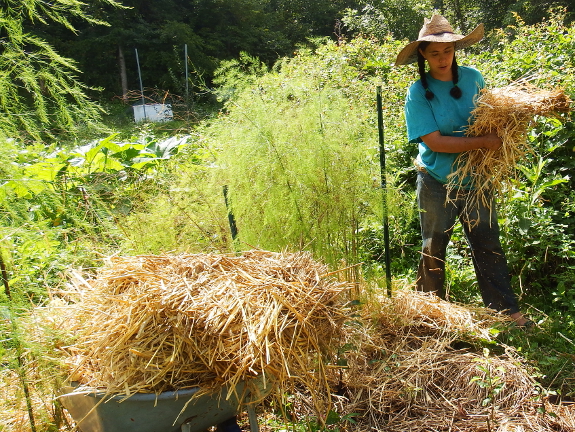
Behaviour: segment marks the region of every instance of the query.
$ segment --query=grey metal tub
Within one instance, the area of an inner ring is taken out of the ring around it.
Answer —
[[[223,388],[220,392],[200,396],[190,401],[191,397],[200,390],[199,387],[159,394],[137,393],[126,399],[125,396],[106,397],[101,393],[91,393],[87,394],[73,393],[76,387],[70,386],[62,389],[61,402],[83,432],[178,432],[182,430],[189,432],[202,432],[215,425],[234,416],[238,413],[240,405],[235,393],[226,401],[227,388]],[[253,432],[258,430],[254,408],[249,406],[250,427]],[[241,383],[236,388],[238,396],[242,394],[244,387]]]

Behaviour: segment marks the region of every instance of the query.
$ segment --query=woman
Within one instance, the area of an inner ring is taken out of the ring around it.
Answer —
[[[426,19],[417,40],[407,45],[397,56],[396,66],[418,62],[420,79],[409,88],[406,98],[405,111],[408,139],[419,144],[419,153],[415,162],[418,169],[417,194],[423,243],[422,252],[418,272],[417,289],[433,292],[445,298],[444,286],[446,249],[457,217],[461,221],[472,252],[472,258],[478,283],[485,306],[508,313],[518,326],[529,327],[533,325],[519,310],[517,299],[511,288],[506,258],[500,244],[497,217],[494,205],[482,206],[468,214],[465,210],[466,197],[472,190],[451,190],[448,198],[446,184],[458,154],[465,151],[483,148],[497,150],[502,144],[501,139],[494,133],[478,137],[468,137],[464,136],[474,105],[474,99],[485,84],[482,75],[476,69],[458,66],[455,56],[456,51],[478,42],[483,36],[484,29],[482,24],[466,36],[455,34],[446,19],[439,15],[434,15],[430,21]]]

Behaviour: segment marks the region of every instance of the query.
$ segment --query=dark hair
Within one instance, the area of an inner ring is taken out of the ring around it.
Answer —
[[[425,50],[431,42],[427,41],[422,41],[418,46],[417,52],[419,73],[421,82],[425,90],[425,95],[426,99],[431,100],[434,98],[434,93],[429,89],[426,75],[425,64],[425,60],[423,56],[419,50]],[[462,92],[458,85],[459,76],[458,75],[458,66],[455,54],[454,55],[452,65],[453,86],[450,93],[453,98],[458,99],[462,96]]]

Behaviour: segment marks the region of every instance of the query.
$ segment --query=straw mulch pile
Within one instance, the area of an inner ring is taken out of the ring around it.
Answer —
[[[347,291],[350,285],[327,277],[327,267],[315,261],[306,253],[291,254],[251,251],[239,256],[210,254],[121,257],[111,257],[95,276],[89,278],[78,272],[73,273],[69,289],[63,293],[71,305],[58,308],[59,324],[78,337],[73,345],[66,347],[72,378],[81,384],[80,389],[99,389],[111,394],[131,395],[136,392],[158,392],[200,386],[205,393],[227,386],[231,394],[239,383],[246,382],[252,392],[264,394],[274,388],[289,389],[297,381],[313,394],[326,390],[326,382],[321,373],[321,355],[338,335],[345,319],[342,291]]]
[[[524,81],[520,81],[501,88],[493,89],[483,89],[476,102],[476,107],[472,112],[473,121],[466,133],[469,136],[480,136],[494,132],[502,139],[502,147],[497,150],[481,149],[463,152],[456,161],[456,171],[452,173],[448,185],[448,189],[456,190],[462,187],[462,183],[470,182],[477,192],[468,195],[472,201],[468,203],[468,210],[474,210],[480,202],[487,206],[491,205],[488,196],[505,191],[511,180],[516,178],[516,167],[526,154],[532,151],[528,143],[527,136],[536,116],[556,116],[560,113],[568,113],[571,108],[571,101],[562,89],[543,90]]]
[[[357,413],[357,423],[349,426],[349,431],[489,431],[540,432],[553,430],[560,431],[575,431],[575,406],[568,407],[552,406],[542,396],[530,370],[510,348],[501,348],[497,354],[480,349],[457,349],[453,347],[457,341],[467,340],[471,345],[495,338],[489,329],[506,319],[483,309],[472,309],[446,302],[426,293],[401,290],[394,293],[394,298],[379,297],[375,302],[381,305],[381,310],[367,312],[362,324],[348,329],[344,346],[352,347],[344,355],[348,366],[342,372],[332,370],[332,389],[339,389],[340,397],[335,404],[340,415]],[[541,412],[545,410],[558,414],[558,418]],[[486,385],[491,378],[492,386]]]
[[[103,389],[111,393],[130,394],[137,391],[157,391],[200,385],[208,392],[221,385],[235,386],[238,382],[265,375],[265,382],[282,401],[295,423],[309,416],[326,420],[330,409],[342,416],[354,414],[356,423],[337,423],[340,431],[511,431],[516,432],[575,431],[575,407],[550,405],[541,393],[530,369],[512,349],[501,344],[485,345],[494,339],[493,327],[506,325],[507,318],[489,310],[448,303],[426,293],[414,292],[408,288],[395,290],[392,299],[365,289],[361,294],[362,305],[349,304],[348,285],[331,279],[325,266],[311,259],[308,254],[282,254],[251,250],[241,256],[200,254],[196,255],[121,257],[112,258],[91,278],[76,272],[67,291],[62,293],[69,305],[56,300],[46,309],[54,327],[78,334],[75,343],[64,348],[75,379],[80,379],[84,387]],[[454,348],[463,341],[469,344],[470,349]],[[483,351],[484,346],[493,347],[492,352]]]

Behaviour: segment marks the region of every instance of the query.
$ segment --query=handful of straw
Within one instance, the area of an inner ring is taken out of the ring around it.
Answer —
[[[562,89],[544,90],[523,81],[493,90],[483,89],[476,102],[476,107],[472,112],[473,121],[466,133],[467,136],[481,136],[494,132],[502,139],[502,146],[497,150],[479,149],[461,153],[455,162],[456,170],[451,175],[447,186],[449,190],[459,190],[466,181],[474,188],[474,193],[468,195],[468,210],[476,209],[480,203],[488,207],[491,205],[490,196],[504,191],[511,180],[515,178],[517,163],[528,153],[532,151],[527,140],[527,133],[536,116],[555,116],[559,113],[569,112],[571,101]]]
[[[137,392],[159,392],[200,386],[203,394],[227,386],[229,396],[241,381],[254,394],[267,393],[276,386],[284,391],[299,382],[310,391],[325,391],[326,381],[321,377],[322,353],[338,333],[346,317],[342,293],[349,285],[329,278],[326,266],[315,261],[306,253],[285,254],[251,250],[240,256],[210,254],[120,257],[110,258],[96,276],[88,279],[79,272],[74,272],[67,295],[72,304],[64,308],[62,325],[78,335],[77,343],[67,348],[72,369],[71,379],[79,381],[83,390],[97,389],[112,394],[130,395]]]

